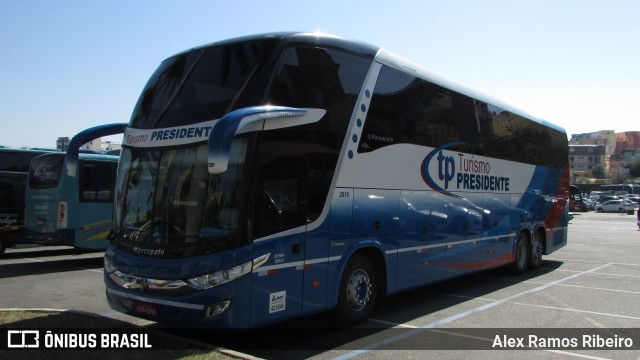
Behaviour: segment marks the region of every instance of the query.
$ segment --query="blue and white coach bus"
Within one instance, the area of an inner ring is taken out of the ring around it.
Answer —
[[[117,180],[113,228],[105,255],[106,297],[114,310],[160,322],[224,329],[257,327],[295,317],[332,309],[346,325],[364,321],[382,296],[506,264],[518,272],[541,265],[541,257],[566,245],[569,189],[568,143],[565,131],[466,88],[377,47],[338,37],[313,33],[280,33],[222,41],[180,53],[164,61],[145,86],[125,133]]]

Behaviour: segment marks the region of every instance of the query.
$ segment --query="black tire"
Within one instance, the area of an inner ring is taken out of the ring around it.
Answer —
[[[624,208],[621,208],[617,211],[620,213],[624,213],[625,212]]]
[[[601,208],[599,208],[598,207],[597,212],[601,213],[605,211]]]
[[[515,244],[515,257],[514,262],[512,265],[512,272],[517,275],[524,273],[528,268],[530,253],[530,246],[527,235],[521,232]]]
[[[544,248],[542,242],[542,237],[537,231],[534,235],[533,241],[531,243],[531,247],[529,253],[529,261],[528,265],[529,269],[536,269],[540,267],[542,263],[542,256]]]
[[[342,276],[335,313],[337,321],[341,324],[351,326],[366,321],[369,316],[375,307],[378,297],[378,284],[377,275],[372,260],[367,256],[363,254],[356,254],[348,263]]]

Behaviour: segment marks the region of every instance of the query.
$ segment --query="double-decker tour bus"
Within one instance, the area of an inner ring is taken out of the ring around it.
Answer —
[[[82,150],[81,146],[96,138],[125,132],[126,124],[111,124],[91,128],[83,131],[72,138],[66,153],[51,153],[38,156],[32,160],[25,194],[26,216],[26,239],[31,242],[43,245],[65,245],[80,249],[93,250],[104,249],[112,225],[113,205],[113,198],[118,161],[120,157]]]
[[[568,140],[564,130],[469,89],[377,47],[344,38],[314,33],[282,33],[227,40],[188,50],[165,60],[151,77],[141,95],[124,136],[114,203],[114,225],[105,254],[106,297],[113,310],[160,322],[225,329],[257,327],[295,317],[332,309],[346,325],[364,321],[382,296],[490,268],[507,265],[519,273],[540,266],[542,257],[566,245],[569,189]]]

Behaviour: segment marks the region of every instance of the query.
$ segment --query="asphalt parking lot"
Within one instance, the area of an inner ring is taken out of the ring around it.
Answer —
[[[588,212],[577,214],[569,226],[569,241],[566,247],[546,257],[541,268],[521,276],[513,276],[500,269],[485,272],[389,297],[380,305],[369,322],[356,329],[333,329],[323,315],[293,321],[256,335],[272,335],[268,348],[237,348],[250,356],[263,358],[366,359],[409,358],[472,358],[476,359],[531,358],[638,359],[640,354],[637,343],[632,351],[604,347],[598,350],[567,347],[542,350],[495,350],[496,333],[509,337],[551,334],[563,339],[608,333],[613,340],[636,336],[640,328],[640,234],[633,215]],[[102,253],[78,253],[65,248],[32,248],[28,249],[9,249],[0,262],[0,309],[33,308],[74,309],[133,322],[142,326],[165,327],[113,312],[106,304],[102,279]],[[233,349],[239,343],[201,331],[177,331],[167,328],[179,335],[192,337],[204,342]]]

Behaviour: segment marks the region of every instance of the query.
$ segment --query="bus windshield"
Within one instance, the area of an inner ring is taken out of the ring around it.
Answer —
[[[118,183],[122,185],[117,189],[121,192],[116,194],[115,227],[117,236],[121,245],[134,251],[142,246],[147,248],[167,249],[169,257],[172,249],[178,252],[175,256],[181,256],[185,250],[191,254],[217,252],[234,245],[238,238],[238,222],[242,180],[247,143],[246,139],[238,138],[232,144],[228,171],[218,175],[210,175],[207,170],[207,148],[205,143],[195,147],[154,150],[126,149],[122,154]]]
[[[33,159],[31,163],[29,181],[29,188],[40,189],[55,188],[59,183],[63,167],[65,153],[60,153],[58,154],[47,154],[39,156]]]

